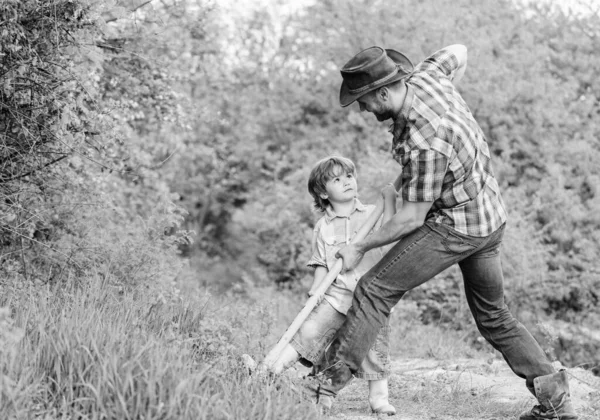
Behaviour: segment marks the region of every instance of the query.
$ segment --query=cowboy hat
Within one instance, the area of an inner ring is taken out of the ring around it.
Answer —
[[[399,80],[408,76],[413,72],[413,65],[409,59],[403,54],[397,51],[373,46],[358,53],[343,66],[340,71],[343,79],[340,90],[340,106],[346,107],[365,94],[378,88]]]

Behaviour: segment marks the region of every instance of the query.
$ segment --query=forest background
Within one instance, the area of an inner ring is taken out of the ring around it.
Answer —
[[[545,346],[550,356],[568,366],[598,367],[599,355],[600,223],[600,78],[600,4],[579,1],[576,9],[505,0],[382,0],[294,2],[237,2],[190,0],[1,0],[0,5],[0,339],[0,409],[9,417],[83,415],[102,412],[109,418],[134,418],[151,413],[159,418],[221,418],[226,410],[214,401],[215,388],[229,389],[243,377],[232,361],[246,351],[260,358],[301,306],[312,275],[305,264],[310,255],[310,237],[317,217],[306,189],[307,175],[313,162],[332,153],[347,156],[357,164],[362,201],[374,202],[380,187],[396,177],[399,168],[391,158],[388,128],[354,108],[339,108],[340,65],[359,50],[375,44],[403,51],[416,63],[443,46],[460,42],[469,48],[468,69],[459,88],[486,135],[509,214],[503,253],[507,304]],[[406,296],[398,317],[411,328],[430,326],[456,335],[468,348],[493,352],[476,331],[463,296],[460,272],[451,269]],[[290,403],[252,406],[258,412],[301,404],[291,392],[253,389],[247,398],[261,400],[257,395]],[[251,417],[247,405],[237,404],[244,414],[235,418]],[[285,418],[288,413],[269,411],[273,418]]]

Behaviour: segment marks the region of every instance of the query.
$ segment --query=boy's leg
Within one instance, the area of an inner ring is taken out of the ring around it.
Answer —
[[[389,401],[388,378],[382,378],[384,379],[369,380],[369,401],[372,411],[377,414],[383,414],[392,415],[396,414],[396,409]]]
[[[344,319],[345,315],[339,312],[324,298],[321,303],[314,309],[302,325],[299,330],[286,347],[290,347],[287,353],[281,355],[276,363],[280,361],[285,362],[284,359],[293,357],[294,353],[298,355],[297,360],[302,359],[309,364],[313,366],[313,371],[317,373],[322,364],[322,360],[326,349],[329,345]],[[326,410],[330,409],[333,404],[333,397],[329,396],[317,396],[316,401],[319,406]]]
[[[301,326],[288,345],[284,349],[276,361],[274,366],[284,370],[294,362],[299,360],[308,366],[314,366],[320,363],[326,350],[343,321],[345,316],[339,312],[324,298],[321,303],[314,309]]]
[[[389,403],[388,379],[391,372],[390,368],[391,364],[389,347],[390,335],[389,316],[386,323],[380,330],[377,336],[374,344],[363,361],[359,370],[356,375],[359,378],[363,378],[368,380],[369,392],[369,403],[371,408],[374,413],[392,415],[396,413],[395,407]]]

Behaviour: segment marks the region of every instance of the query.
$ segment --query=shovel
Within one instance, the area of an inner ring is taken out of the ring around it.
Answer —
[[[343,260],[339,258],[323,279],[321,283],[313,295],[306,302],[304,306],[293,321],[275,346],[271,349],[262,362],[263,368],[270,369],[278,358],[281,352],[291,340],[308,316],[319,302],[329,287],[341,272],[343,265]],[[369,234],[383,213],[384,205],[383,198],[380,196],[376,203],[376,207],[358,231],[352,241],[354,243],[362,240]],[[401,186],[401,175],[393,183],[397,192]]]

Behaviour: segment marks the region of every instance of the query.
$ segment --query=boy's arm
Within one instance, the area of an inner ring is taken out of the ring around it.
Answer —
[[[314,295],[314,293],[320,285],[327,274],[328,272],[327,268],[323,266],[317,266],[315,269],[314,274],[313,283],[311,287],[308,292],[308,296],[310,297]]]
[[[320,219],[314,227],[312,241],[312,256],[308,263],[308,265],[315,268],[313,279],[313,282],[308,292],[308,296],[311,297],[322,282],[328,272],[325,251],[325,245],[322,236],[322,227],[323,219]]]

